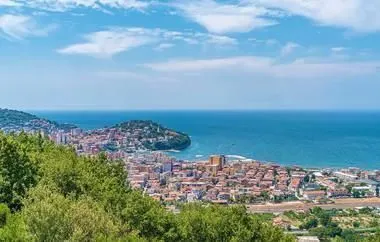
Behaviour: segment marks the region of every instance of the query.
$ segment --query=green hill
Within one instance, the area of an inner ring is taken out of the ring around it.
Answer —
[[[5,109],[0,109],[0,130],[11,131],[32,130],[37,131],[41,130],[50,131],[54,129],[68,130],[72,129],[76,127],[75,125],[67,124],[59,124],[56,122],[51,121],[46,119],[40,118],[34,115],[24,112],[15,110]]]
[[[139,140],[144,139],[156,139],[161,136],[162,140],[155,141],[151,142],[147,141],[143,143],[146,149],[155,151],[156,150],[183,150],[187,148],[191,145],[191,139],[187,134],[170,129],[163,126],[159,124],[149,120],[133,120],[116,125],[113,127],[121,130],[124,132],[128,132],[133,133],[140,130],[144,132],[139,132],[138,137]]]
[[[260,241],[264,242],[295,241],[292,236],[284,234],[281,229],[272,226],[259,217],[248,214],[244,206],[224,207],[198,203],[181,205],[179,213],[173,213],[168,211],[158,202],[143,194],[139,191],[132,190],[127,183],[127,175],[124,170],[124,164],[106,159],[104,155],[96,157],[78,157],[70,147],[57,146],[39,136],[30,136],[24,133],[8,135],[0,134],[0,241],[207,241]]]

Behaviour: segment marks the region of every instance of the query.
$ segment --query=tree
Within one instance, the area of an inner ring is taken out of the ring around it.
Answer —
[[[356,198],[360,198],[362,194],[359,192],[361,191],[355,190],[353,192],[353,197]]]
[[[366,195],[366,191],[362,190],[361,193],[361,197],[365,197]]]
[[[6,204],[0,204],[0,228],[4,227],[6,225],[7,221],[9,218],[10,214],[10,210],[7,206]]]
[[[201,204],[190,204],[184,206],[182,212],[178,215],[178,219],[180,238],[178,241],[247,241],[294,241],[291,236],[284,235],[281,229],[273,227],[254,216],[247,214],[245,206],[221,207],[213,205],[209,206],[205,206]]]
[[[360,237],[356,234],[354,230],[350,229],[347,229],[342,231],[341,238],[345,240],[342,241],[349,242],[356,242],[360,240]]]
[[[360,222],[358,221],[354,221],[353,224],[354,229],[355,228],[359,228],[360,226]]]
[[[341,235],[342,233],[342,229],[335,223],[330,223],[329,225],[324,227],[320,227],[314,228],[310,230],[310,234],[317,236],[320,238],[334,238]]]
[[[321,225],[326,226],[328,226],[332,221],[332,219],[330,215],[326,213],[324,213],[319,216],[319,217]]]
[[[10,137],[0,136],[0,203],[5,203],[13,211],[21,210],[22,205],[22,201],[28,189],[34,186],[37,182],[37,167],[32,163],[27,154],[25,148],[22,147],[23,144],[18,144]]]
[[[264,191],[265,192],[261,192],[260,196],[266,201],[267,199],[268,201],[270,197],[268,192]]]
[[[294,241],[293,236],[284,234],[280,228],[273,227],[268,221],[259,217],[249,214],[244,206],[223,207],[206,204],[196,204],[182,205],[179,215],[169,212],[158,202],[147,196],[143,196],[142,192],[131,189],[127,181],[127,175],[121,162],[109,160],[103,155],[96,157],[78,157],[70,147],[57,146],[50,142],[41,138],[24,134],[7,136],[0,134],[0,202],[5,204],[0,205],[0,241],[187,241]]]
[[[308,220],[307,221],[299,227],[302,229],[304,229],[308,230],[312,228],[314,228],[318,226],[318,219],[314,218],[312,218]]]
[[[124,236],[127,237],[126,231],[131,231],[127,228],[123,229],[121,222],[111,215],[106,213],[97,203],[88,198],[73,200],[51,190],[47,187],[42,186],[32,190],[31,195],[26,202],[25,208],[22,212],[24,220],[31,234],[35,236],[38,241],[93,241],[101,238],[116,239]]]

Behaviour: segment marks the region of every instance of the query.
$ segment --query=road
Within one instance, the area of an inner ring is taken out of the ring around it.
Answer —
[[[263,205],[247,205],[248,211],[255,213],[280,213],[291,210],[306,211],[314,207],[320,207],[327,210],[330,209],[344,209],[362,207],[380,207],[380,198],[364,198],[360,199],[348,198],[342,199],[333,199],[334,203],[330,204],[323,204],[307,203],[300,201],[290,202],[286,202],[275,204],[270,203]]]

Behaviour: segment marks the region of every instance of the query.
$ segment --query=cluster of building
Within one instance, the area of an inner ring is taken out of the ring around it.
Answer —
[[[129,176],[129,181],[132,187],[144,190],[146,194],[161,201],[169,203],[178,201],[187,202],[199,200],[217,203],[251,203],[272,200],[278,202],[297,199],[302,200],[319,201],[323,199],[346,197],[370,197],[379,196],[380,176],[380,171],[367,171],[356,168],[352,168],[337,170],[328,169],[314,170],[306,170],[299,167],[283,167],[279,165],[251,160],[232,160],[223,155],[213,155],[206,161],[189,162],[179,161],[160,152],[150,152],[145,145],[157,142],[166,142],[177,134],[167,130],[160,130],[160,126],[142,121],[126,123],[123,128],[119,127],[99,129],[85,132],[79,128],[62,130],[51,122],[41,119],[35,119],[23,125],[23,131],[34,133],[38,130],[58,144],[74,146],[78,154],[95,155],[104,150],[111,159],[120,159],[125,161]],[[13,127],[8,127],[1,127],[7,132],[19,129],[17,125]]]
[[[189,202],[199,200],[217,203],[231,203],[236,202],[251,203],[272,200],[279,202],[294,199],[316,201],[323,199],[354,196],[355,191],[360,191],[360,195],[365,197],[378,196],[378,192],[380,177],[380,171],[362,171],[356,168],[336,171],[328,170],[305,170],[298,167],[286,168],[278,165],[256,161],[246,161],[228,160],[226,156],[220,155],[211,156],[208,161],[198,162],[180,162],[161,153],[151,153],[147,154],[135,154],[127,158],[126,162],[129,176],[129,181],[132,187],[144,190],[144,193],[156,199],[167,203],[180,202]]]
[[[52,133],[58,131],[58,130],[55,124],[48,121],[44,119],[34,119],[26,122],[22,122],[22,126],[20,123],[16,122],[10,122],[7,124],[0,124],[0,130],[1,130],[6,133],[16,132],[16,133],[21,131],[22,130],[27,133],[40,133],[40,132],[44,134],[47,133]]]
[[[117,127],[113,128],[106,128],[93,130],[85,132],[79,128],[75,128],[68,131],[60,130],[56,130],[49,133],[49,138],[58,144],[74,146],[78,154],[95,155],[102,151],[107,152],[111,158],[123,159],[127,157],[132,153],[149,151],[145,144],[151,144],[159,142],[166,142],[174,136],[174,134],[167,132],[161,132],[159,126],[153,135],[149,126],[142,128],[121,129]]]

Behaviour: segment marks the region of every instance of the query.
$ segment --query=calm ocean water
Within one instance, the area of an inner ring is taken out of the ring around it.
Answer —
[[[268,111],[264,112],[256,111],[164,111],[96,112],[62,112],[41,111],[32,113],[59,122],[73,123],[84,129],[92,129],[112,125],[124,121],[135,119],[153,120],[171,128],[188,133],[191,137],[193,144],[186,151],[172,154],[181,159],[197,160],[201,156],[206,157],[211,154],[239,155],[260,160],[276,162],[285,165],[299,165],[307,167],[345,167],[352,166],[370,169],[380,169],[380,112],[312,112]]]

